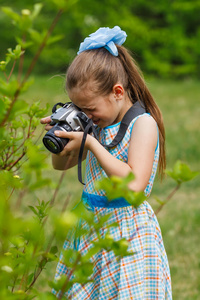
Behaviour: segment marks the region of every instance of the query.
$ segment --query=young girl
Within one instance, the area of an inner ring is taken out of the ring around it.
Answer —
[[[87,134],[83,159],[87,156],[85,184],[82,199],[93,210],[96,220],[106,214],[111,214],[108,223],[118,222],[119,226],[110,228],[110,233],[116,241],[125,237],[129,243],[129,251],[134,253],[117,261],[112,251],[108,252],[103,249],[91,258],[94,264],[93,277],[94,281],[82,286],[76,282],[66,295],[66,299],[117,300],[133,299],[137,300],[164,299],[172,299],[170,273],[167,259],[158,222],[154,213],[148,202],[142,203],[137,209],[130,205],[123,199],[119,202],[112,201],[108,202],[104,191],[95,190],[95,181],[114,175],[124,177],[133,172],[136,178],[129,184],[129,188],[134,191],[144,191],[147,196],[150,194],[158,164],[161,176],[165,166],[165,138],[164,127],[161,113],[143,80],[139,70],[129,53],[122,45],[126,38],[126,33],[116,26],[112,29],[108,28],[101,28],[84,40],[80,47],[78,54],[68,69],[66,77],[66,87],[70,100],[91,118],[97,127],[99,141],[92,135]],[[70,140],[61,153],[52,155],[53,168],[60,170],[67,169],[77,164],[80,146],[83,136],[83,132],[70,132],[56,131],[55,136],[66,138]],[[119,129],[121,121],[125,114],[136,101],[142,102],[147,112],[138,116],[132,120],[121,142],[113,148],[107,148],[101,145],[107,145],[113,140]],[[92,246],[93,236],[88,237],[83,236],[75,247],[81,254],[85,254]],[[61,257],[57,270],[56,277],[69,273]],[[65,240],[64,249],[74,248],[74,240]],[[105,224],[101,231],[103,237],[108,230]],[[43,119],[41,123],[47,123],[51,120],[47,117]],[[60,295],[54,291],[57,297]],[[47,125],[47,130],[51,127]],[[84,222],[81,226],[85,227]]]

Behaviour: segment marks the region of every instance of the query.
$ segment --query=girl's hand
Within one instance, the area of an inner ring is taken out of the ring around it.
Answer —
[[[69,141],[61,153],[52,155],[52,162],[54,169],[61,170],[66,170],[78,164],[78,159],[82,140],[83,136],[83,132],[68,132],[60,131],[56,130],[54,133],[57,137],[70,139],[69,140]],[[85,145],[84,151],[83,153],[82,160],[85,160],[87,153],[87,146]],[[86,141],[88,140],[89,136],[88,134]]]
[[[45,129],[45,130],[49,131],[53,126],[50,125],[51,121],[51,119],[49,115],[48,117],[42,118],[40,121],[41,124],[46,124]]]
[[[83,132],[71,132],[57,131],[57,130],[54,132],[55,136],[62,138],[66,138],[70,140],[69,141],[62,152],[58,155],[61,156],[66,156],[70,154],[68,153],[78,154],[80,150],[82,140],[83,136]]]

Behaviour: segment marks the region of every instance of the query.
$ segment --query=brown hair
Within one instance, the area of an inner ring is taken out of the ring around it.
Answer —
[[[77,56],[67,70],[66,81],[66,87],[68,91],[76,87],[82,87],[90,82],[92,83],[91,88],[93,92],[103,95],[107,95],[112,92],[112,89],[115,84],[119,82],[123,85],[124,89],[128,94],[130,99],[134,103],[137,101],[142,101],[145,106],[146,111],[150,113],[157,123],[159,131],[160,150],[159,165],[159,172],[161,177],[166,166],[165,147],[165,132],[162,115],[160,110],[147,87],[143,78],[141,71],[127,49],[122,46],[117,46],[119,55],[116,57],[112,55],[109,51],[104,48],[102,48],[84,51]]]

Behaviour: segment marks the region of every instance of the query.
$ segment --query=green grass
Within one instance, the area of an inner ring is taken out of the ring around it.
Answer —
[[[178,300],[189,300],[200,299],[200,252],[199,248],[200,226],[200,193],[199,176],[193,180],[183,185],[173,198],[161,211],[158,215],[158,219],[162,230],[164,242],[168,257],[171,271],[173,291],[173,299]],[[200,107],[199,103],[200,85],[198,81],[191,80],[179,81],[164,81],[152,79],[147,82],[149,88],[162,111],[166,128],[167,168],[171,169],[175,161],[179,159],[187,163],[194,170],[200,170],[200,116]],[[64,88],[64,74],[63,76],[47,77],[35,77],[35,83],[25,95],[32,101],[36,101],[41,100],[41,105],[49,103],[51,108],[58,101],[64,102],[68,100]],[[77,170],[76,167],[67,172],[55,204],[55,209],[60,209],[64,200],[70,192],[72,195],[71,205],[73,205],[73,201],[79,198],[81,194],[82,186],[78,181],[77,176]],[[155,210],[158,205],[154,199],[155,194],[164,200],[175,184],[170,178],[166,178],[162,183],[156,179],[153,191],[149,201]],[[60,172],[53,170],[50,164],[48,171],[57,183]],[[47,193],[41,196],[47,200]],[[54,270],[46,270],[53,275]]]

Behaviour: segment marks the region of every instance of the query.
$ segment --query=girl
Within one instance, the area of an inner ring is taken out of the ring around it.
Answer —
[[[126,38],[126,33],[116,26],[112,29],[108,28],[101,28],[84,40],[80,47],[78,54],[68,69],[66,77],[66,87],[70,100],[91,118],[97,129],[99,141],[91,135],[87,135],[83,159],[87,156],[86,167],[86,182],[83,193],[82,199],[93,211],[97,220],[102,215],[111,214],[108,223],[118,222],[119,226],[110,228],[110,233],[116,241],[125,237],[129,242],[129,251],[135,253],[131,256],[127,256],[117,261],[112,251],[107,253],[104,249],[92,257],[94,265],[93,275],[94,281],[86,284],[81,289],[80,284],[75,284],[65,296],[70,299],[90,299],[94,300],[129,299],[143,300],[158,299],[172,299],[171,290],[170,272],[159,226],[155,215],[148,202],[142,203],[137,209],[130,205],[123,199],[115,205],[115,201],[108,202],[104,190],[99,191],[95,189],[95,181],[111,175],[123,177],[133,172],[136,178],[129,184],[129,188],[134,191],[144,191],[147,196],[150,194],[158,165],[161,176],[165,167],[165,138],[164,127],[161,113],[143,80],[139,70],[129,53],[122,45]],[[67,169],[77,164],[81,141],[83,136],[83,132],[68,132],[58,131],[54,134],[59,137],[68,138],[70,141],[59,155],[53,154],[52,158],[53,168],[60,170]],[[123,117],[130,108],[137,101],[141,101],[145,105],[146,113],[138,116],[132,120],[121,142],[115,147],[108,149],[100,144],[109,144],[117,134]],[[91,246],[94,236],[87,237],[83,236],[75,247],[81,254],[85,254]],[[67,274],[68,270],[64,264],[61,258],[57,268],[56,278],[63,274]],[[74,240],[65,240],[64,249],[74,248]],[[101,231],[103,237],[108,230],[105,225]],[[51,120],[47,117],[43,119],[41,123],[47,123]],[[59,298],[59,293],[54,292]],[[46,129],[51,128],[47,124]],[[85,228],[86,224],[80,225]]]

